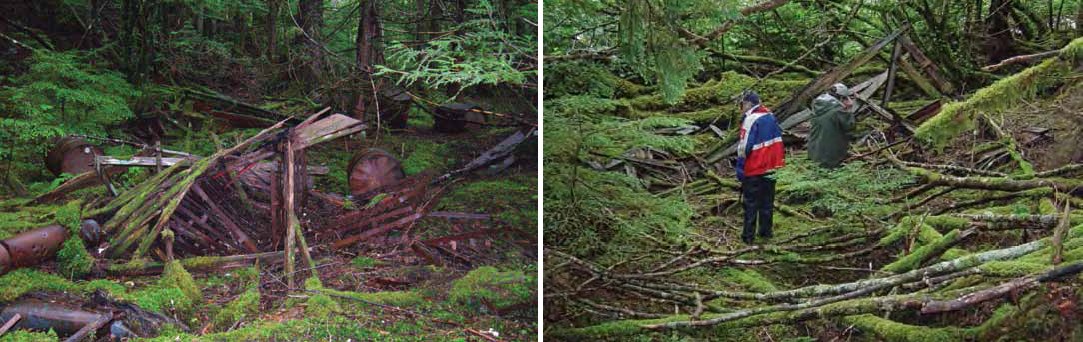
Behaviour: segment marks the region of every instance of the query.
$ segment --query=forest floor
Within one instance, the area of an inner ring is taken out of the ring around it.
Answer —
[[[472,239],[455,248],[461,259],[449,258],[437,267],[397,244],[387,246],[373,242],[340,250],[318,247],[313,253],[318,279],[309,279],[301,291],[286,291],[281,265],[266,265],[215,272],[191,272],[198,297],[176,296],[173,276],[72,277],[59,270],[56,260],[13,271],[0,277],[0,301],[9,302],[25,298],[40,298],[76,307],[86,304],[94,291],[103,290],[118,299],[173,318],[188,326],[187,331],[175,326],[165,327],[156,340],[385,340],[392,341],[471,340],[531,340],[536,338],[537,211],[537,162],[530,158],[522,158],[510,168],[492,175],[465,174],[451,182],[435,210],[489,214],[493,219],[453,225],[449,220],[422,218],[415,228],[422,238],[435,238],[483,228],[499,228],[506,232]],[[381,148],[401,159],[407,176],[425,171],[442,173],[461,166],[511,133],[515,128],[484,128],[460,134],[445,134],[432,132],[433,119],[427,112],[414,110],[407,130],[346,137],[308,149],[308,164],[328,166],[330,174],[315,177],[315,189],[327,193],[348,194],[346,167],[353,153],[369,148]],[[0,238],[63,220],[66,215],[80,216],[80,206],[108,193],[102,185],[72,193],[67,204],[26,205],[28,198],[5,198],[0,206]],[[163,139],[163,147],[209,156],[216,145],[206,132],[217,132],[225,141],[250,136],[259,129],[235,129],[212,121],[198,130],[171,129]],[[149,170],[133,168],[115,179],[121,192],[149,176]],[[57,340],[54,332],[12,331],[2,337],[6,340]],[[323,211],[307,206],[300,215],[307,226],[321,220],[306,215],[336,215],[343,209]],[[56,188],[60,181],[29,184],[34,195]],[[107,155],[130,155],[135,149],[123,145],[105,148]]]
[[[718,87],[725,82],[713,79],[691,87],[676,105],[648,109],[649,97],[626,93],[601,99],[560,94],[554,98],[559,125],[610,137],[606,143],[560,146],[566,133],[546,126],[546,337],[561,340],[746,340],[750,341],[875,340],[903,341],[960,340],[1053,340],[1078,338],[1083,278],[1078,277],[1083,216],[1062,210],[1065,201],[1078,208],[1079,178],[1079,169],[1083,90],[1076,57],[1066,56],[1069,66],[1050,76],[1051,84],[1037,85],[1036,69],[1025,71],[958,101],[976,109],[944,112],[925,129],[957,132],[938,147],[916,138],[892,146],[883,140],[888,124],[872,115],[860,116],[850,159],[839,169],[826,170],[811,163],[800,139],[788,136],[786,166],[776,172],[774,238],[747,245],[740,241],[743,208],[731,166],[702,171],[675,184],[651,168],[675,167],[683,156],[686,167],[719,143],[716,133],[704,130],[691,136],[667,135],[661,128],[713,121],[726,130],[730,109],[716,105],[737,90]],[[561,210],[565,207],[606,205],[618,220],[641,216],[635,209],[652,213],[648,226],[623,225],[630,232],[611,246],[590,248],[591,235],[551,237],[591,221],[598,231],[608,228],[603,219]],[[611,157],[642,146],[654,147],[653,157],[636,154],[629,167],[599,170]],[[785,83],[769,79],[757,86],[768,106],[786,96]],[[627,120],[643,123],[635,140],[597,128]],[[1038,186],[1012,189],[988,184],[1033,178],[1064,183],[1054,187]],[[899,106],[887,106],[904,114],[933,100],[905,92]],[[1041,278],[1058,263],[1070,271],[1065,277]],[[596,164],[553,168],[549,160],[571,163],[589,159]],[[1016,255],[985,257],[1021,246],[1033,248]],[[940,182],[950,174],[975,183]],[[746,76],[728,72],[721,75],[732,82]],[[590,101],[610,101],[616,105],[589,107]],[[1063,256],[1051,263],[1054,248],[1063,248]],[[868,77],[855,76],[846,84],[856,84]]]

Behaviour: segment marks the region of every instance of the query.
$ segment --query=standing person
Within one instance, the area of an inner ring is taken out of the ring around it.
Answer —
[[[837,168],[848,154],[849,134],[854,125],[853,104],[850,91],[844,84],[836,83],[827,92],[814,99],[812,103],[813,115],[811,119],[811,130],[808,140],[808,149],[809,159],[815,161],[821,166],[827,168]]]
[[[768,239],[772,237],[772,215],[775,186],[773,171],[784,165],[784,151],[779,124],[771,111],[761,104],[759,96],[755,92],[747,91],[742,96],[740,107],[744,113],[739,135],[738,152],[736,167],[737,178],[741,182],[744,212],[744,223],[741,240],[751,245],[757,230],[760,237]]]

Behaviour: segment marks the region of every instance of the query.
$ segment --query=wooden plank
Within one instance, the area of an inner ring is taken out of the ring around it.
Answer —
[[[912,134],[913,134],[915,129],[914,125],[900,116],[887,110],[872,102],[868,98],[858,94],[857,99],[868,107],[870,110],[884,118],[889,122],[896,123],[896,122],[901,123],[904,128]]]
[[[333,114],[323,119],[312,122],[301,127],[296,127],[291,131],[290,136],[294,149],[301,150],[315,144],[334,139],[361,131],[364,127],[360,121],[341,114]]]
[[[232,234],[234,239],[242,245],[250,253],[254,253],[258,250],[254,242],[241,229],[236,223],[231,220],[228,214],[223,210],[207,195],[199,184],[193,184],[192,188],[193,192],[197,195],[215,216],[220,223],[226,227]]]
[[[920,123],[938,114],[942,106],[942,100],[937,99],[907,115],[906,118],[911,121],[916,123]]]
[[[132,157],[129,159],[121,159],[111,156],[96,156],[95,158],[98,163],[102,165],[123,166],[146,166],[151,167],[158,166],[158,158],[154,157]],[[160,160],[162,166],[171,166],[178,163],[189,164],[195,159],[189,158],[165,157],[161,157]]]
[[[8,331],[22,318],[21,314],[17,313],[16,313],[2,326],[0,326],[0,335],[2,335]]]
[[[845,64],[836,67],[815,79],[783,102],[775,109],[775,114],[780,120],[784,120],[791,115],[800,111],[813,97],[829,88],[832,84],[837,83],[849,75],[856,69],[878,55],[879,51],[905,32],[909,30],[911,24],[906,24],[852,58]]]
[[[921,49],[914,44],[907,34],[899,37],[899,41],[918,65],[919,68],[927,74],[939,91],[943,94],[951,94],[954,90],[952,85],[949,81],[945,79],[939,74],[939,70],[935,63],[925,55]]]

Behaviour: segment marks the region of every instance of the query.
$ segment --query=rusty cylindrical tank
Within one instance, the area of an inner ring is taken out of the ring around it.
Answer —
[[[73,175],[77,175],[88,171],[92,171],[95,156],[104,154],[101,149],[80,138],[68,136],[57,140],[54,146],[48,153],[45,161],[47,169],[54,174],[58,176],[63,173],[68,173]]]
[[[381,149],[371,148],[355,155],[351,160],[347,168],[349,187],[353,196],[360,197],[374,190],[382,187],[396,184],[405,177],[400,161],[388,152]]]
[[[434,130],[438,132],[447,133],[457,133],[477,128],[485,123],[485,116],[476,110],[482,110],[480,106],[469,103],[452,103],[442,105],[436,108],[434,120]]]
[[[37,265],[53,257],[60,248],[62,244],[69,236],[69,230],[59,225],[52,225],[24,232],[7,239],[0,241],[0,274],[4,274],[11,270],[22,267]]]
[[[88,325],[108,317],[98,313],[84,311],[78,308],[36,300],[25,300],[8,305],[0,313],[0,320],[7,321],[17,313],[22,317],[13,328],[16,329],[42,331],[52,330],[61,336],[71,336]]]

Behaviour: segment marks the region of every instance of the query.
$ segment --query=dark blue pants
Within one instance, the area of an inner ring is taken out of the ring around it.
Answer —
[[[775,190],[775,180],[768,178],[766,174],[761,176],[746,177],[742,183],[742,189],[744,213],[744,224],[742,234],[742,240],[748,242],[752,241],[757,231],[761,237],[772,238],[772,215]]]

